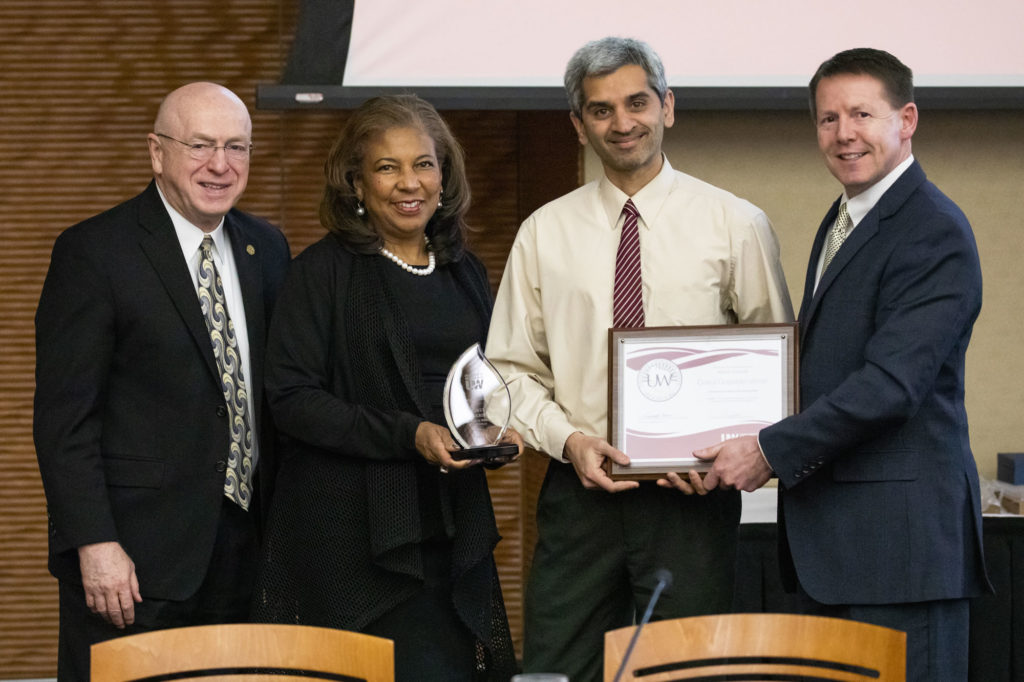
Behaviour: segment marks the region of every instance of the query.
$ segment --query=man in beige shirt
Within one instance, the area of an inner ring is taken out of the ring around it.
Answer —
[[[654,616],[662,618],[726,611],[731,607],[740,500],[736,490],[683,497],[670,488],[673,484],[687,492],[705,493],[695,473],[688,481],[672,474],[659,485],[610,480],[601,467],[607,458],[628,465],[628,457],[607,442],[607,330],[613,326],[612,293],[625,203],[631,199],[637,210],[645,326],[788,322],[794,318],[774,232],[764,212],[731,194],[672,169],[662,152],[663,130],[674,123],[674,96],[667,87],[660,59],[645,43],[628,39],[608,38],[585,45],[568,63],[565,82],[580,143],[592,146],[602,161],[604,177],[542,207],[524,222],[510,254],[492,317],[487,354],[509,382],[513,400],[513,423],[529,444],[552,457],[538,507],[539,539],[526,596],[525,669],[565,671],[574,682],[600,679],[604,631],[631,624],[652,593],[654,570],[668,567],[676,576],[675,587],[663,595]]]

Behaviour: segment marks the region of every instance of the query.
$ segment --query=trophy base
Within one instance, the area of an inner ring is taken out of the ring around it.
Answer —
[[[461,460],[480,459],[486,461],[498,459],[510,459],[518,454],[518,446],[514,444],[498,444],[500,445],[482,446],[461,449],[450,453],[453,460]]]

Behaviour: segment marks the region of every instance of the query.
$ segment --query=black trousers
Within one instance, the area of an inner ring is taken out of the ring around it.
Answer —
[[[526,592],[524,660],[524,672],[562,672],[573,682],[599,682],[601,678],[605,631],[631,625],[643,612],[655,586],[654,571],[666,567],[674,575],[674,585],[663,593],[652,617],[658,619],[730,612],[733,596],[741,501],[737,491],[715,491],[706,496],[690,496],[646,482],[638,489],[614,494],[583,488],[572,466],[551,461],[540,495],[537,518],[539,536]]]
[[[425,579],[421,590],[362,629],[363,633],[389,638],[394,644],[396,682],[471,682],[477,678],[476,663],[476,639],[457,614],[453,600],[451,577],[451,543],[445,540],[434,540],[422,544]]]
[[[968,677],[969,627],[969,600],[965,598],[923,602],[868,605],[825,605],[814,600],[799,586],[797,592],[802,612],[806,614],[848,619],[904,631],[907,635],[907,657],[906,682],[966,682]]]
[[[184,601],[165,600],[147,597],[145,583],[139,584],[144,600],[135,605],[135,624],[119,630],[86,607],[84,589],[78,584],[61,581],[59,588],[59,613],[58,682],[90,682],[90,648],[92,644],[122,636],[166,628],[247,621],[257,558],[256,526],[252,512],[246,512],[225,497],[212,557],[204,580],[196,593]]]

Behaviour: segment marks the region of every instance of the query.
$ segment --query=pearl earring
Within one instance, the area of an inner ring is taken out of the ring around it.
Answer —
[[[361,200],[357,202],[355,210],[356,215],[360,217],[364,216],[366,213],[366,208]]]
[[[437,204],[437,208],[441,208],[443,207],[443,203],[442,199],[443,195],[443,191],[442,189],[439,193],[439,198]]]

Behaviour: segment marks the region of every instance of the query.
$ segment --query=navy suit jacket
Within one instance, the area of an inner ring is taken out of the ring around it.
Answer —
[[[780,482],[779,519],[783,561],[811,597],[825,604],[886,604],[969,597],[988,589],[982,553],[978,474],[969,443],[964,397],[965,354],[982,298],[981,272],[975,241],[968,221],[956,205],[929,182],[915,161],[855,228],[814,290],[815,271],[827,232],[838,213],[838,200],[820,225],[811,254],[799,318],[801,412],[760,432],[760,443]]]
[[[50,570],[60,580],[80,581],[77,546],[104,541],[119,541],[134,562],[143,597],[180,600],[191,596],[200,585],[211,556],[222,502],[225,466],[230,438],[228,418],[216,363],[196,292],[171,221],[153,182],[141,195],[64,231],[56,241],[36,316],[37,353],[34,437],[48,506]],[[270,224],[233,209],[225,218],[240,282],[250,345],[250,389],[257,425],[263,424],[263,359],[270,313],[287,268],[290,253],[284,236]],[[272,439],[262,429],[260,471],[271,461]],[[273,476],[260,476],[263,485]]]

